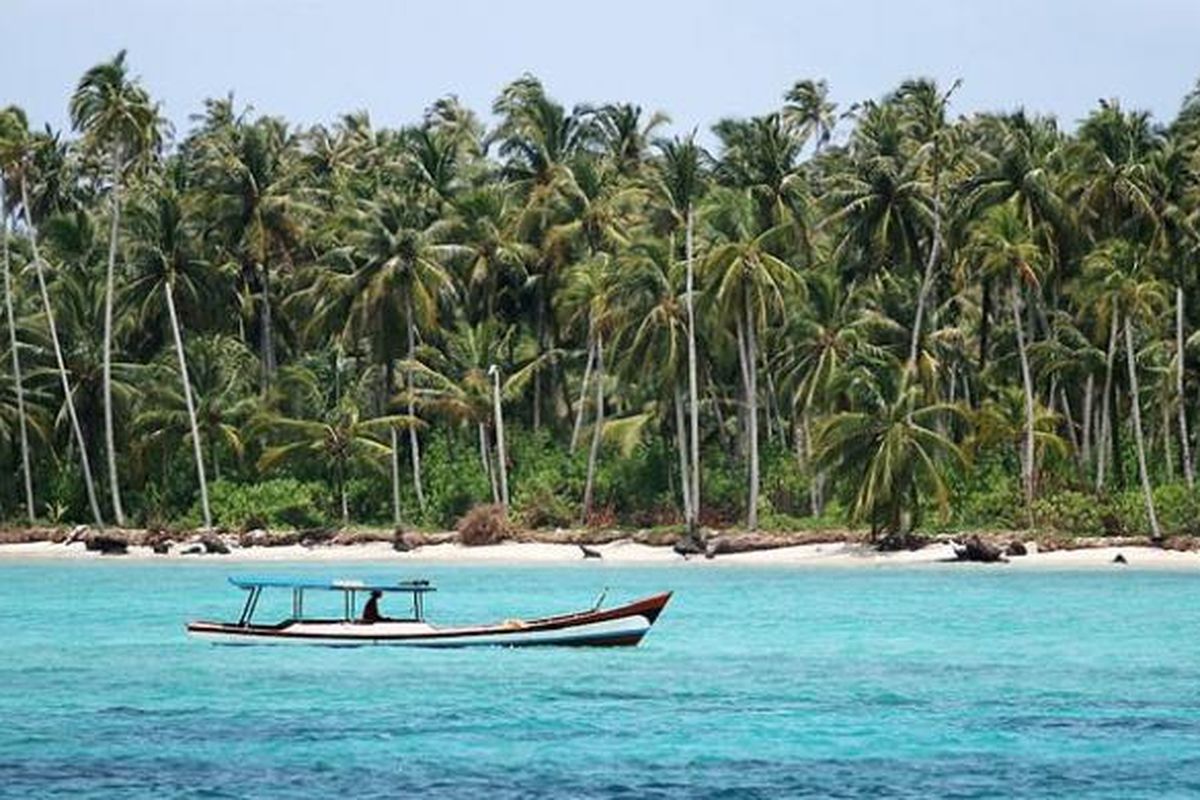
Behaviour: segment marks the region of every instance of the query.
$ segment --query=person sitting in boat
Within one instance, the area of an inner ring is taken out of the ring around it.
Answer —
[[[382,621],[384,618],[379,611],[378,605],[383,592],[376,590],[370,593],[369,598],[363,608],[361,618],[361,622],[366,623],[374,623]]]

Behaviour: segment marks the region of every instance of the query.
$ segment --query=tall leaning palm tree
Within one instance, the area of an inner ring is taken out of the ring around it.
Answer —
[[[695,207],[704,190],[704,172],[707,156],[692,136],[657,143],[661,153],[660,168],[658,176],[658,192],[670,214],[670,228],[675,231],[681,223],[685,234],[686,287],[685,298],[687,321],[687,374],[689,421],[688,447],[684,449],[684,463],[690,462],[690,474],[681,475],[681,480],[689,481],[689,513],[687,521],[689,532],[695,535],[701,509],[698,393],[696,335],[694,247]]]
[[[32,525],[36,516],[30,460],[28,433],[28,420],[26,414],[20,355],[14,308],[14,285],[11,274],[9,239],[9,216],[3,172],[0,168],[0,246],[2,250],[6,321],[8,327],[17,415],[27,519]],[[4,132],[0,130],[0,138]]]
[[[65,404],[78,452],[90,510],[95,524],[100,528],[104,524],[96,494],[87,445],[75,406],[70,379],[56,325],[45,274],[45,266],[41,258],[30,198],[29,185],[34,176],[34,164],[40,150],[52,144],[49,138],[32,135],[29,131],[24,113],[15,107],[9,107],[0,113],[0,170],[9,184],[15,183],[20,189],[20,202],[24,218],[26,232],[29,238],[40,297],[50,336]]]
[[[74,128],[83,133],[85,146],[108,161],[111,210],[108,256],[105,284],[105,308],[103,353],[105,442],[111,498],[116,525],[125,526],[125,517],[120,496],[113,417],[112,386],[111,373],[115,271],[120,223],[122,177],[129,168],[157,150],[161,142],[161,122],[157,107],[136,80],[129,77],[123,49],[112,60],[92,67],[82,77],[70,101],[70,114]]]
[[[212,527],[202,444],[184,347],[182,328],[175,300],[176,294],[182,289],[188,305],[198,307],[212,295],[203,291],[203,265],[192,253],[181,200],[176,188],[165,180],[131,216],[131,227],[135,233],[134,265],[136,272],[127,288],[127,296],[137,304],[140,319],[153,321],[159,314],[159,302],[164,302],[168,313],[168,322],[178,364],[180,382],[191,435],[201,506],[205,527]]]

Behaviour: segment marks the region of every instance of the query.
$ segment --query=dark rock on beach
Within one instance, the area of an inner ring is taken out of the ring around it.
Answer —
[[[1012,540],[1005,549],[1005,555],[1012,557],[1028,555],[1028,551],[1026,545],[1022,542],[1018,540]]]
[[[93,534],[84,539],[85,548],[90,551],[97,551],[104,555],[122,555],[128,553],[128,542],[123,538],[105,534]]]
[[[1001,562],[1006,560],[1003,552],[999,547],[984,540],[978,534],[968,538],[961,544],[954,547],[955,554],[958,560],[987,563]]]

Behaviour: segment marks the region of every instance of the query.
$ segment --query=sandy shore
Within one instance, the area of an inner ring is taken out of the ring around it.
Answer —
[[[699,567],[734,565],[879,568],[891,566],[950,565],[962,569],[1018,569],[1061,568],[1121,569],[1126,568],[1200,570],[1200,552],[1180,552],[1147,547],[1106,547],[1038,552],[1032,547],[1029,555],[1011,558],[1008,563],[989,565],[955,563],[952,545],[936,544],[914,551],[881,553],[858,543],[809,544],[717,556],[712,559],[696,556],[685,559],[668,547],[657,547],[625,541],[590,546],[602,556],[588,562],[628,565],[685,565]],[[507,543],[469,548],[456,544],[429,545],[409,552],[396,552],[388,542],[377,542],[336,546],[292,546],[235,548],[229,555],[157,555],[146,547],[130,547],[127,555],[109,556],[86,550],[82,543],[33,542],[0,545],[0,562],[28,559],[61,559],[229,562],[380,562],[444,564],[551,564],[584,562],[581,550],[576,545],[545,543]],[[1113,563],[1118,553],[1125,558],[1127,565]]]

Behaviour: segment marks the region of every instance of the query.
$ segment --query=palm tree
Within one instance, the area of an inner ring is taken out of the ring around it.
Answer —
[[[747,525],[752,531],[757,528],[757,506],[760,486],[759,473],[758,401],[758,336],[771,314],[784,306],[784,297],[800,287],[792,268],[778,256],[792,239],[793,227],[786,223],[762,230],[756,226],[754,204],[748,192],[724,190],[717,194],[710,221],[718,238],[707,258],[704,271],[708,272],[714,301],[722,318],[734,328],[746,413],[749,471]]]
[[[291,267],[302,250],[303,221],[314,213],[296,188],[301,176],[297,139],[281,120],[265,117],[249,124],[237,118],[219,117],[216,126],[204,130],[194,143],[200,187],[205,201],[204,215],[214,221],[210,234],[224,252],[241,265],[242,292],[257,294],[257,319],[263,393],[267,392],[277,366],[275,323],[273,317],[272,268]]]
[[[13,385],[17,415],[26,513],[28,522],[33,525],[36,515],[30,458],[27,415],[25,405],[25,396],[14,307],[14,285],[11,274],[9,239],[9,214],[2,163],[0,163],[0,246],[2,250],[6,321],[8,327],[13,376]],[[6,114],[0,117],[0,125],[5,125]],[[6,136],[0,128],[0,141]]]
[[[32,175],[34,161],[48,143],[46,139],[29,133],[25,116],[19,109],[11,107],[0,113],[3,123],[0,127],[0,170],[4,173],[6,186],[15,183],[20,187],[20,201],[33,258],[33,262],[41,300],[54,353],[65,404],[78,452],[88,501],[93,520],[97,527],[103,527],[103,519],[97,499],[86,442],[75,407],[70,378],[66,366],[45,276],[45,267],[41,258],[30,199],[29,184],[34,177],[47,177]]]
[[[466,254],[461,246],[446,241],[453,228],[413,203],[412,198],[389,192],[362,204],[348,213],[348,244],[331,255],[332,260],[350,261],[350,272],[329,272],[315,287],[320,298],[315,318],[342,320],[341,337],[346,341],[367,337],[386,373],[384,392],[388,395],[395,389],[392,377],[394,361],[402,346],[398,335],[403,332],[406,357],[411,364],[416,362],[416,342],[418,329],[429,329],[437,320],[439,300],[457,294],[448,266],[449,262]],[[416,426],[408,426],[414,489],[421,510],[426,504],[421,479],[420,444]],[[398,449],[393,442],[393,513],[399,524]],[[412,369],[406,369],[407,416],[415,416],[415,388]]]
[[[979,221],[969,246],[982,272],[992,280],[1008,284],[1009,302],[1021,369],[1026,421],[1021,460],[1022,484],[1027,512],[1032,522],[1032,505],[1036,492],[1036,482],[1034,454],[1035,418],[1034,388],[1021,311],[1021,287],[1028,286],[1036,289],[1039,284],[1038,270],[1041,260],[1041,255],[1015,205],[1010,202],[992,209]]]
[[[422,377],[424,386],[417,390],[421,408],[455,423],[474,424],[477,430],[482,469],[491,486],[494,503],[500,503],[502,495],[497,481],[500,470],[493,469],[489,431],[493,421],[493,403],[491,383],[487,369],[500,358],[513,331],[489,320],[473,326],[461,322],[445,334],[442,347],[425,347],[420,349],[418,362],[404,362],[403,367]]]
[[[85,145],[108,159],[111,200],[111,213],[108,258],[105,283],[104,354],[104,392],[105,440],[111,498],[117,526],[125,526],[125,515],[121,503],[113,421],[111,366],[113,323],[114,277],[120,222],[122,176],[129,166],[143,160],[159,148],[161,123],[156,105],[152,104],[146,91],[134,80],[128,78],[123,49],[111,60],[89,69],[80,81],[70,101],[70,114],[75,129],[83,133]]]
[[[950,97],[962,82],[956,80],[946,92],[939,94],[936,86],[931,81],[905,81],[895,95],[895,101],[907,110],[907,128],[916,131],[916,140],[922,143],[922,151],[927,147],[929,155],[933,220],[928,254],[917,297],[917,305],[909,353],[908,370],[915,370],[927,296],[930,290],[942,245],[943,208],[941,183],[944,166],[943,139],[945,135],[945,113]]]
[[[178,373],[190,430],[204,524],[207,529],[212,527],[202,443],[185,353],[182,330],[175,302],[175,294],[182,289],[187,307],[199,307],[205,298],[211,300],[217,292],[206,290],[204,272],[207,266],[193,255],[191,237],[177,188],[168,179],[152,187],[151,194],[143,205],[135,209],[130,222],[134,235],[133,275],[127,290],[129,298],[138,304],[139,317],[144,321],[156,318],[160,302],[165,301],[170,331],[178,363]]]
[[[618,364],[631,385],[658,383],[651,388],[659,398],[667,395],[674,410],[674,425],[680,462],[681,491],[685,520],[693,534],[698,514],[693,497],[684,409],[684,389],[688,383],[689,364],[687,358],[689,328],[685,302],[681,303],[679,265],[669,244],[656,237],[637,241],[617,258],[618,282],[615,289],[619,326],[626,329],[624,357]],[[646,374],[646,364],[656,365],[653,377]]]
[[[946,403],[923,403],[921,388],[893,375],[884,378],[885,385],[870,406],[863,409],[839,412],[827,419],[817,432],[817,463],[838,477],[847,494],[849,515],[852,521],[870,522],[873,539],[882,533],[887,537],[902,537],[920,524],[922,495],[932,494],[943,515],[947,513],[949,500],[948,469],[963,466],[965,462],[960,448],[938,430],[939,424],[962,416],[959,407]]]
[[[521,240],[537,250],[537,254],[528,268],[531,276],[527,283],[533,308],[534,326],[539,359],[551,346],[548,328],[555,294],[569,253],[562,247],[563,237],[548,239],[549,229],[560,221],[562,202],[580,193],[575,174],[578,157],[596,137],[596,128],[585,108],[570,113],[547,95],[540,81],[527,74],[505,87],[492,110],[502,120],[489,139],[499,142],[498,154],[503,161],[503,176],[524,205],[515,224]],[[540,429],[543,403],[543,370],[539,368],[533,374],[532,424],[535,430]]]
[[[689,420],[688,448],[681,448],[685,464],[690,458],[690,476],[685,468],[681,481],[690,481],[689,499],[691,512],[687,520],[689,534],[696,536],[701,506],[699,431],[699,411],[696,339],[694,245],[695,205],[701,198],[705,189],[704,177],[707,153],[696,143],[694,133],[686,137],[657,143],[661,156],[657,184],[658,194],[671,215],[669,228],[673,231],[683,226],[685,234],[685,258],[686,268],[685,301],[687,316],[687,373]]]
[[[1121,321],[1127,360],[1131,413],[1140,478],[1148,518],[1153,538],[1161,540],[1162,532],[1157,519],[1146,458],[1140,405],[1141,401],[1138,383],[1136,352],[1134,348],[1133,324],[1151,324],[1166,303],[1161,284],[1154,278],[1145,252],[1121,239],[1098,247],[1089,254],[1085,264],[1086,276],[1097,298],[1096,307],[1100,313],[1112,320],[1113,331],[1117,329],[1117,319]]]
[[[342,524],[349,524],[347,480],[350,467],[357,463],[373,464],[390,454],[390,447],[379,439],[383,434],[395,428],[418,424],[415,418],[403,415],[391,415],[362,420],[358,407],[347,397],[321,421],[289,418],[277,415],[265,415],[251,422],[251,428],[281,442],[265,450],[258,461],[258,469],[265,472],[285,460],[317,458],[325,462],[332,471],[338,494]]]
[[[618,277],[616,265],[611,255],[602,252],[572,269],[567,275],[560,303],[569,324],[586,328],[590,362],[594,360],[595,406],[591,443],[589,451],[583,502],[583,520],[586,525],[592,513],[594,479],[605,419],[605,392],[606,370],[604,350],[605,339],[612,334],[615,324],[614,303]]]
[[[836,121],[836,104],[828,100],[828,86],[824,80],[800,80],[785,94],[784,118],[796,131],[797,139],[807,142],[811,139],[814,143],[814,153],[819,154],[821,150],[830,140]]]

